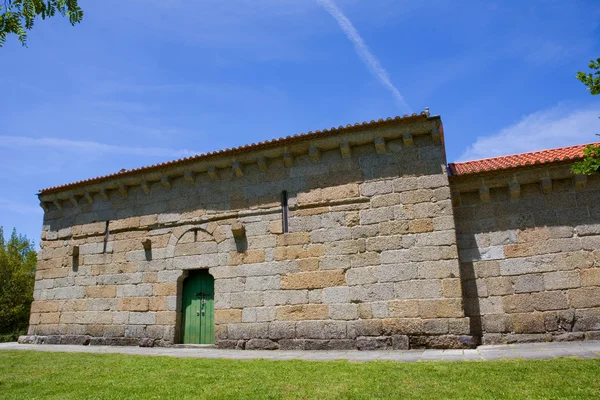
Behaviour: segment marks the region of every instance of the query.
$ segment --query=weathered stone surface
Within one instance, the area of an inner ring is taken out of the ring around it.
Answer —
[[[342,321],[299,321],[296,326],[296,334],[298,338],[315,339],[342,339],[346,338],[346,322]]]
[[[215,324],[224,324],[237,323],[242,322],[242,309],[228,309],[220,310],[218,309],[214,311],[214,318]]]
[[[310,320],[321,320],[328,319],[329,307],[325,304],[303,304],[301,305],[285,306],[277,307],[276,314],[277,320],[284,321],[289,320],[293,321]]]
[[[281,289],[305,289],[326,288],[328,287],[345,285],[346,281],[344,271],[342,270],[330,270],[324,271],[303,272],[295,274],[284,275],[281,280]]]
[[[276,350],[280,347],[278,343],[268,339],[251,339],[246,342],[245,349],[250,350]]]

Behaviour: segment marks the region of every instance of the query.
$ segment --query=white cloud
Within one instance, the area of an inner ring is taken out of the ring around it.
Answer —
[[[593,142],[600,140],[595,134],[600,132],[600,107],[591,107],[580,109],[569,109],[560,105],[549,109],[539,111],[525,116],[519,121],[491,135],[477,138],[458,159],[462,161],[485,158],[540,150]]]
[[[41,207],[32,206],[18,202],[13,201],[4,199],[0,199],[0,210],[2,210],[14,213],[27,215],[36,214],[42,214],[42,210]]]
[[[342,12],[332,0],[316,0],[318,4],[322,6],[338,23],[340,27],[348,38],[354,45],[356,51],[363,62],[368,68],[373,76],[385,87],[390,91],[401,109],[410,113],[410,108],[397,88],[393,84],[389,75],[386,70],[382,67],[377,59],[371,52],[368,47],[351,22]]]
[[[61,151],[71,151],[90,152],[119,155],[140,156],[178,158],[193,155],[199,153],[189,150],[178,150],[166,148],[152,147],[137,147],[113,145],[106,144],[90,141],[80,141],[56,138],[35,138],[20,136],[0,136],[0,148],[6,148],[15,150],[19,150],[27,148],[50,148]]]

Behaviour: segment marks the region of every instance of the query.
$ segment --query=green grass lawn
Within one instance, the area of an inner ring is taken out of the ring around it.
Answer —
[[[370,399],[385,398],[428,399],[469,399],[473,398],[494,399],[600,399],[600,360],[568,359],[529,361],[437,362],[404,363],[384,362],[354,363],[342,361],[326,362],[252,360],[248,361],[215,360],[141,356],[55,353],[26,351],[0,351],[0,399],[195,399],[199,398],[222,399],[266,398],[317,399]]]

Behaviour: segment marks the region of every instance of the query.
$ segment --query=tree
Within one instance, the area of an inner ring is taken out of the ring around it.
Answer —
[[[23,46],[26,46],[27,35],[26,30],[31,30],[34,25],[35,19],[39,16],[43,19],[55,16],[57,12],[63,16],[68,17],[70,22],[73,26],[81,21],[83,17],[83,11],[78,5],[78,0],[0,0],[4,4],[0,6],[0,48],[5,44],[7,36],[12,33],[17,35],[19,40]]]
[[[33,291],[37,256],[33,243],[24,236],[20,235],[14,229],[7,243],[5,240],[2,227],[0,227],[0,341],[7,340],[16,340],[20,334],[25,334],[27,330],[31,304],[33,300]]]
[[[584,155],[582,161],[574,163],[571,169],[572,172],[578,174],[585,174],[589,175],[593,174],[600,173],[600,146],[596,145],[588,145],[584,150]],[[579,71],[577,74],[577,79],[581,81],[594,96],[600,94],[600,57],[596,61],[592,60],[590,62],[589,67],[593,72],[588,72],[588,73]]]

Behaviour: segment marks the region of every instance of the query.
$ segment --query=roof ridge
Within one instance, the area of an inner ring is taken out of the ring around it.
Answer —
[[[314,131],[310,131],[267,140],[256,143],[248,144],[189,156],[163,162],[112,173],[69,183],[41,189],[38,194],[44,194],[57,192],[82,185],[105,181],[114,178],[124,176],[128,176],[161,168],[173,166],[217,156],[229,155],[233,155],[261,149],[285,145],[291,143],[343,133],[350,132],[355,129],[370,127],[388,123],[413,121],[422,118],[428,119],[433,118],[439,118],[439,115],[430,115],[428,108],[420,113],[405,114],[401,116],[382,118],[375,120],[359,122],[353,124],[341,125]]]

